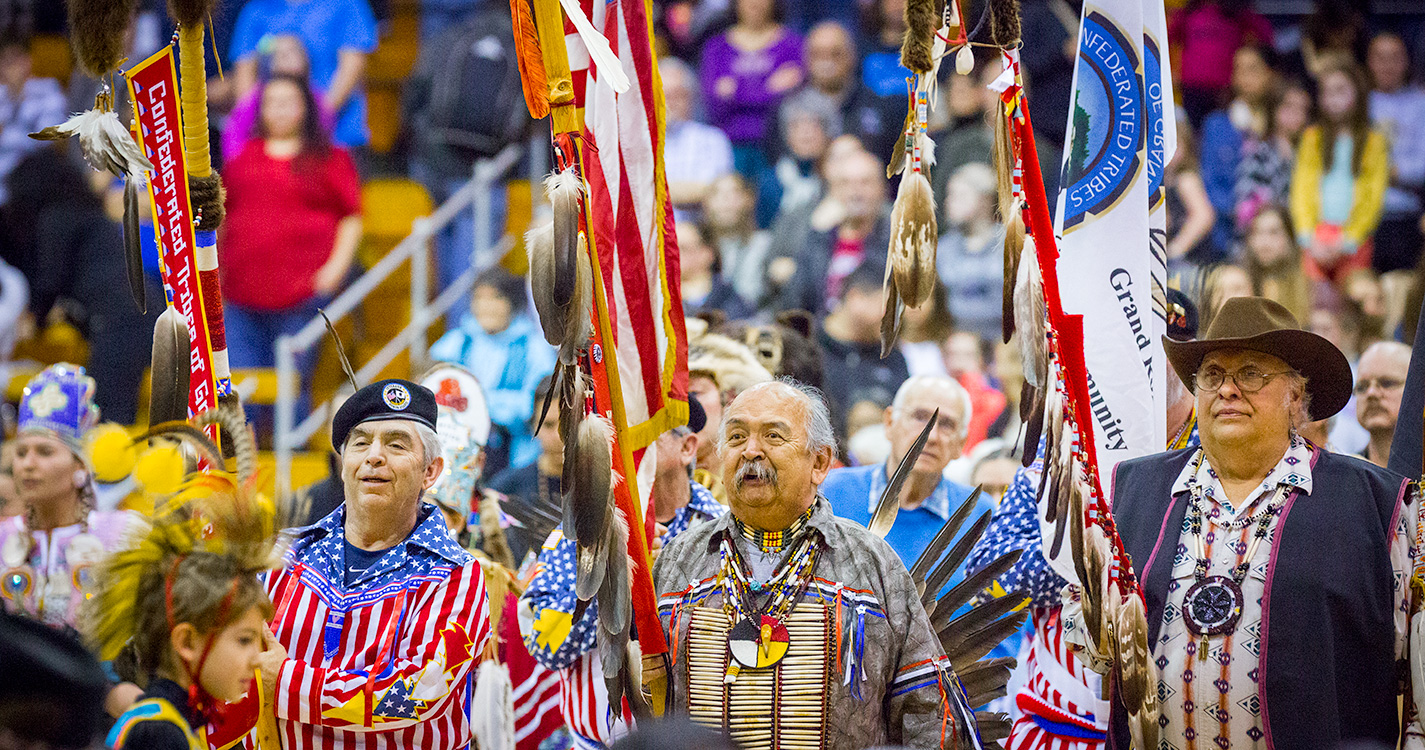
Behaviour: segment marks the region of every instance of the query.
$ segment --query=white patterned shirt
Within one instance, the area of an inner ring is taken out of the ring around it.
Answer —
[[[1182,611],[1186,594],[1195,582],[1194,571],[1197,555],[1188,512],[1176,547],[1160,633],[1153,652],[1159,673],[1161,744],[1162,750],[1235,750],[1264,748],[1259,693],[1262,602],[1269,559],[1277,535],[1280,513],[1269,522],[1269,535],[1257,546],[1242,584],[1243,610],[1234,632],[1209,637],[1206,660],[1198,654],[1201,637],[1188,632]],[[1231,576],[1234,567],[1243,561],[1258,523],[1249,520],[1266,509],[1279,485],[1308,497],[1312,491],[1311,448],[1305,440],[1293,435],[1291,445],[1275,467],[1240,507],[1234,507],[1206,458],[1199,464],[1194,460],[1185,467],[1173,485],[1172,494],[1189,493],[1194,483],[1203,486],[1203,541],[1209,563],[1207,575]],[[1394,570],[1396,657],[1402,658],[1406,650],[1410,601],[1408,583],[1417,553],[1415,534],[1419,508],[1412,490],[1391,539],[1389,556]],[[1407,747],[1421,747],[1418,721],[1412,723]]]

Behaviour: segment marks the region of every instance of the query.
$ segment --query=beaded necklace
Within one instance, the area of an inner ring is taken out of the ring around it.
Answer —
[[[1209,563],[1203,531],[1206,488],[1196,479],[1206,454],[1199,449],[1189,480],[1189,524],[1195,558],[1194,571],[1195,584],[1185,594],[1183,609],[1184,620],[1191,634],[1199,636],[1198,653],[1199,660],[1205,660],[1208,652],[1208,636],[1234,633],[1240,619],[1244,598],[1241,588],[1260,544],[1269,535],[1272,522],[1282,508],[1290,485],[1279,483],[1270,499],[1261,510],[1248,516],[1227,522],[1225,526],[1230,530],[1243,530],[1255,523],[1256,527],[1242,560],[1232,568],[1230,576],[1208,576]]]
[[[761,551],[767,553],[778,553],[795,540],[806,526],[814,510],[814,506],[809,508],[795,520],[785,529],[777,531],[765,531],[748,526],[738,519],[733,519],[734,524],[740,536],[758,546]]]
[[[720,560],[716,583],[723,595],[723,610],[734,624],[728,635],[728,646],[733,659],[728,665],[727,682],[734,681],[740,668],[766,668],[779,662],[790,646],[790,635],[784,623],[811,583],[821,544],[820,535],[815,533],[798,534],[798,528],[782,531],[778,539],[796,539],[796,545],[792,553],[779,567],[766,584],[749,579],[745,563],[731,535],[723,535],[720,544]],[[763,606],[756,607],[752,601],[757,594],[768,594]]]

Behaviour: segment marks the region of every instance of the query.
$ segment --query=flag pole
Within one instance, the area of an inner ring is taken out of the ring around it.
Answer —
[[[666,653],[667,648],[658,614],[651,572],[650,538],[640,504],[636,478],[637,461],[628,439],[629,428],[618,367],[614,333],[610,322],[608,293],[601,270],[601,253],[613,249],[600,247],[595,236],[591,201],[581,197],[580,231],[584,234],[594,274],[593,340],[582,363],[594,381],[595,410],[609,417],[614,427],[616,469],[623,477],[615,489],[616,503],[625,515],[631,530],[640,529],[646,533],[629,533],[627,549],[633,563],[631,569],[634,622],[642,653],[649,655]],[[565,19],[558,0],[531,0],[548,84],[552,140],[558,169],[575,169],[587,197],[588,189],[583,166],[587,158],[582,108],[577,105],[565,39]]]

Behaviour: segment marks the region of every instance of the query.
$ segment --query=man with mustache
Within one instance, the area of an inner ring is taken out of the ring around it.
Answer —
[[[719,452],[731,513],[689,529],[663,550],[653,568],[672,662],[673,710],[714,728],[726,728],[735,742],[777,737],[779,746],[852,750],[874,745],[903,745],[913,747],[970,746],[975,721],[908,572],[889,546],[856,523],[836,517],[818,489],[828,474],[834,453],[834,438],[826,404],[815,389],[790,381],[772,381],[747,388],[725,411],[719,432]]]
[[[1409,616],[1418,603],[1409,581],[1421,572],[1415,540],[1420,506],[1418,493],[1406,478],[1370,464],[1324,451],[1299,437],[1301,425],[1335,415],[1351,396],[1351,373],[1344,355],[1326,339],[1304,330],[1287,309],[1265,298],[1245,297],[1228,300],[1199,341],[1163,340],[1169,362],[1195,394],[1201,446],[1121,462],[1111,477],[1113,519],[1145,595],[1149,648],[1156,663],[1161,748],[1333,747],[1355,741],[1395,746],[1402,722],[1396,705],[1409,641]],[[1110,715],[1111,746],[1129,746],[1128,712],[1115,699]],[[1405,700],[1408,735],[1419,735],[1411,700]]]
[[[1370,441],[1362,456],[1377,466],[1386,467],[1399,413],[1412,351],[1410,346],[1394,341],[1380,341],[1368,347],[1359,360],[1357,381],[1354,390],[1357,400],[1356,416],[1359,423],[1370,435]]]

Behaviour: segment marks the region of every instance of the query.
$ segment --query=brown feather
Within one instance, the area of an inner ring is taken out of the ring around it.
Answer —
[[[131,294],[141,313],[146,313],[146,290],[143,267],[141,235],[140,231],[138,186],[136,180],[126,180],[124,194],[123,230],[126,267]]]
[[[545,195],[551,203],[553,215],[553,236],[554,268],[551,292],[554,303],[562,307],[567,307],[575,293],[577,256],[579,245],[579,224],[581,208],[582,184],[576,170],[571,167],[548,175],[544,182]]]
[[[577,236],[576,251],[574,262],[574,292],[569,302],[565,322],[567,327],[562,338],[559,349],[559,359],[561,363],[571,364],[577,361],[580,351],[586,347],[592,334],[593,278],[593,270],[584,232],[579,232]]]
[[[923,173],[908,173],[903,176],[893,208],[891,219],[891,241],[888,254],[888,264],[896,280],[896,286],[906,306],[918,308],[931,297],[937,277],[935,261],[938,238],[934,195],[929,182]]]
[[[318,312],[325,324],[327,330],[332,339],[342,369],[353,391],[361,389],[357,377],[340,338],[332,322],[323,309],[319,308]]]
[[[1146,624],[1139,624],[1144,622],[1142,598],[1131,592],[1118,610],[1115,630],[1116,640],[1116,652],[1120,674],[1119,688],[1124,705],[1132,713],[1137,713],[1142,709],[1149,687],[1149,665],[1146,660]],[[1140,635],[1143,642],[1141,649],[1139,643]]]
[[[116,70],[125,55],[125,36],[134,16],[137,0],[68,0],[68,20],[72,44],[80,66],[92,77],[101,78]]]
[[[531,117],[535,119],[542,119],[550,114],[549,88],[537,31],[532,15],[529,0],[510,0],[517,63],[519,67],[524,97]]]
[[[552,223],[544,223],[528,230],[525,235],[525,245],[529,266],[529,281],[531,294],[546,342],[556,347],[561,344],[567,327],[565,308],[557,304],[554,297],[555,265],[554,233]]]
[[[935,0],[906,0],[904,15],[906,26],[901,52],[901,65],[915,73],[924,74],[931,72],[934,63],[932,50],[934,42],[936,29],[939,24],[939,15],[936,11]]]
[[[890,268],[888,265],[883,288],[883,314],[880,331],[881,337],[881,349],[880,356],[883,360],[894,350],[899,336],[904,305]]]
[[[613,482],[612,451],[613,429],[608,420],[600,415],[589,415],[580,423],[574,447],[573,486],[566,495],[579,555],[576,588],[578,598],[587,599],[595,595],[603,581],[607,556],[614,553],[625,554],[624,550],[609,550],[608,526],[612,523],[614,510],[612,488]]]
[[[191,337],[183,316],[174,307],[167,307],[158,317],[154,327],[151,369],[149,420],[150,425],[173,422],[185,422],[188,417],[189,392],[191,380]]]
[[[945,550],[954,539],[960,528],[973,510],[982,492],[982,488],[977,486],[971,494],[955,511],[922,551],[910,570],[911,577],[918,585],[923,587],[926,576],[941,557]]]

